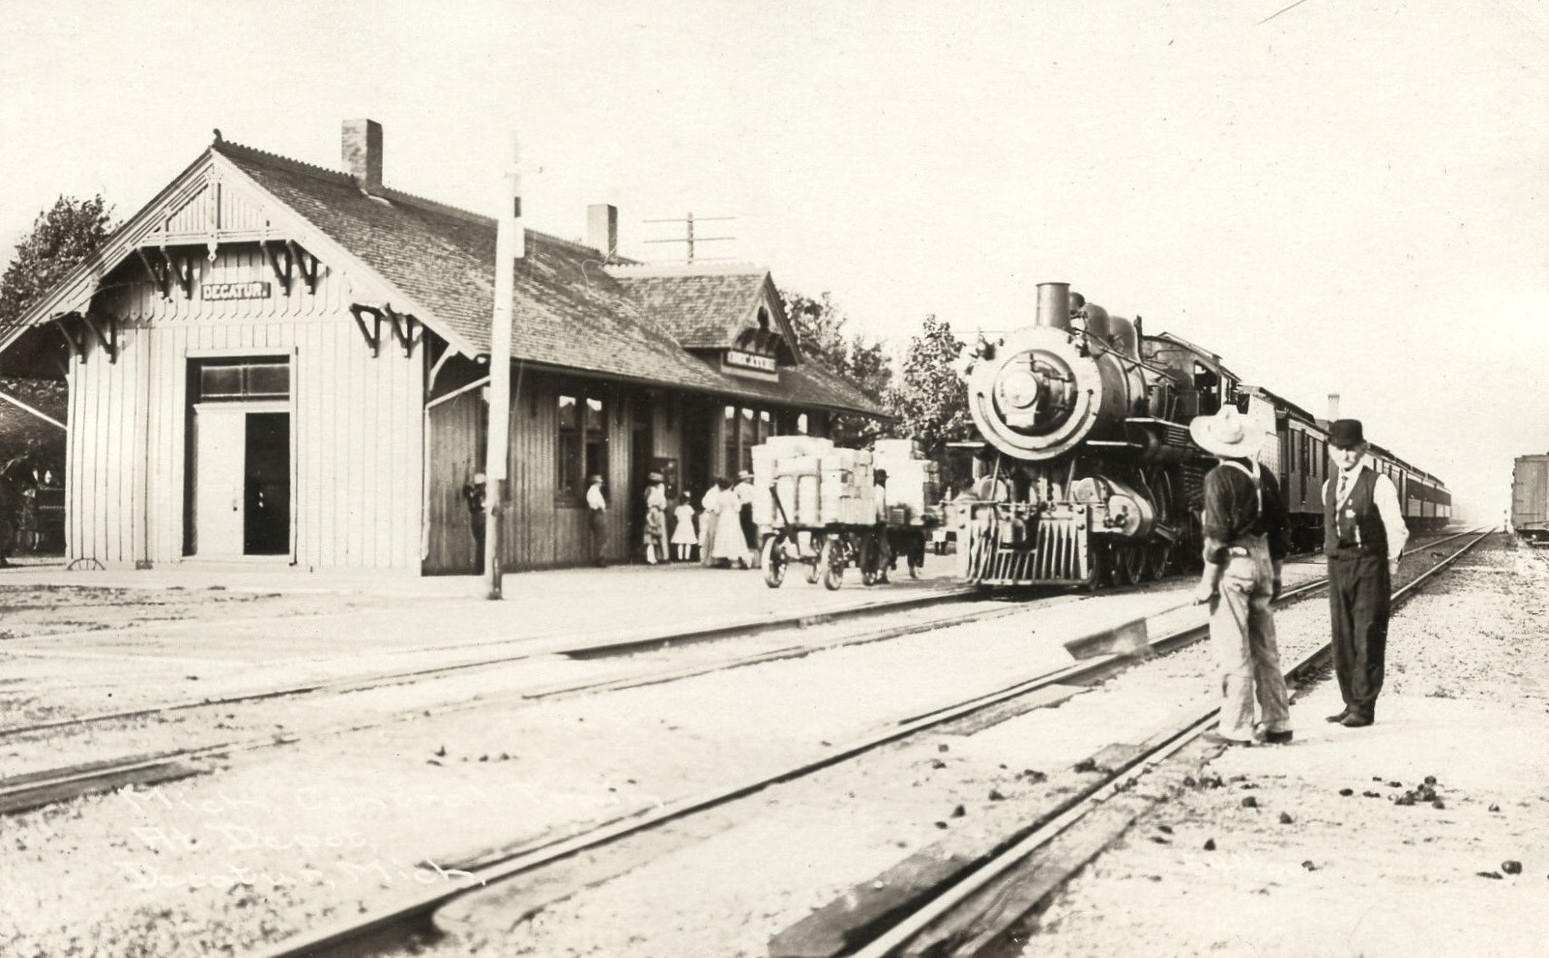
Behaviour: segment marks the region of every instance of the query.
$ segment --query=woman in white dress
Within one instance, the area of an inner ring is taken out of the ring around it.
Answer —
[[[722,561],[739,568],[748,568],[748,553],[742,527],[740,504],[735,491],[725,479],[719,479],[717,491],[717,511],[712,552],[714,561]]]

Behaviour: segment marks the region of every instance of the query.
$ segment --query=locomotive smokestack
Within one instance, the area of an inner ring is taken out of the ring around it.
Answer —
[[[1331,422],[1338,420],[1340,411],[1340,394],[1334,393],[1328,395],[1328,420]]]
[[[1069,330],[1070,326],[1070,292],[1068,283],[1049,282],[1038,284],[1035,325]]]

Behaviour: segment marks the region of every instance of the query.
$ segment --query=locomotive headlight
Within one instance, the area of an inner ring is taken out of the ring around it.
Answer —
[[[1017,410],[1024,410],[1032,406],[1039,398],[1041,387],[1039,380],[1030,370],[1024,369],[1006,370],[1000,378],[998,385],[999,398],[1004,406]]]

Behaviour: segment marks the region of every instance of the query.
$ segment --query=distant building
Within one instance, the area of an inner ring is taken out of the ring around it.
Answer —
[[[69,558],[143,567],[197,559],[428,572],[472,572],[475,547],[461,490],[484,463],[495,221],[392,189],[382,183],[382,129],[371,121],[347,121],[341,173],[218,139],[0,339],[10,368],[41,377],[63,368],[69,388],[65,539]],[[513,570],[561,566],[585,559],[585,477],[601,473],[609,489],[613,558],[632,554],[645,472],[664,471],[674,492],[747,467],[750,447],[770,435],[804,430],[823,435],[834,414],[887,415],[845,381],[804,358],[767,269],[744,265],[647,266],[615,260],[617,211],[601,205],[589,209],[590,246],[530,231],[516,268],[509,466],[512,507],[504,518],[504,566]]]

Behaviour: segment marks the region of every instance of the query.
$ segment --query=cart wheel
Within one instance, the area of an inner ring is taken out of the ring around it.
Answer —
[[[818,558],[817,568],[821,570],[822,581],[827,590],[837,590],[841,587],[845,559],[843,551],[836,537],[829,536],[824,539]]]
[[[813,532],[810,548],[818,550],[818,557],[805,560],[807,565],[806,572],[806,579],[809,584],[816,584],[822,576],[824,565],[822,557],[825,553],[822,550],[827,541],[827,537]]]
[[[770,536],[765,539],[762,551],[763,579],[769,588],[779,588],[783,582],[788,561],[785,553],[783,539],[779,536]]]

